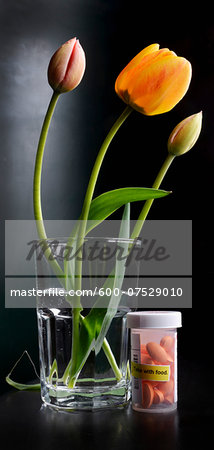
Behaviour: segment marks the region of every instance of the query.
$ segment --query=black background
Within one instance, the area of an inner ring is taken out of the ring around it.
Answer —
[[[212,350],[212,300],[213,296],[212,279],[213,275],[212,194],[214,159],[213,144],[214,34],[213,14],[204,1],[202,5],[174,3],[149,3],[133,1],[70,0],[10,0],[6,2],[0,0],[1,13],[0,112],[1,148],[0,152],[1,270],[1,298],[0,315],[1,377],[0,392],[11,390],[3,380],[14,362],[26,348],[38,365],[38,356],[35,311],[29,310],[4,310],[4,220],[33,219],[32,196],[32,181],[37,142],[45,112],[52,92],[47,82],[46,72],[49,60],[56,48],[73,36],[79,38],[86,54],[88,68],[78,89],[60,97],[49,134],[44,162],[42,191],[44,215],[46,219],[78,219],[90,173],[99,148],[107,132],[125,106],[114,92],[114,83],[118,74],[131,58],[147,45],[156,42],[187,58],[192,63],[193,73],[190,87],[185,97],[171,112],[159,116],[147,117],[134,112],[118,133],[108,152],[97,183],[96,194],[115,188],[129,186],[141,186],[150,187],[166,155],[166,143],[169,135],[176,124],[187,116],[203,110],[203,127],[199,140],[191,152],[175,160],[161,187],[174,192],[170,197],[154,202],[149,219],[189,219],[193,221],[193,309],[183,311],[183,327],[179,334],[179,359],[187,374],[190,367],[195,364],[198,373],[186,388],[190,390],[193,398],[200,386],[200,374],[204,361],[209,361]],[[132,218],[137,218],[140,206],[136,204],[132,207]],[[212,391],[206,402],[212,402]]]

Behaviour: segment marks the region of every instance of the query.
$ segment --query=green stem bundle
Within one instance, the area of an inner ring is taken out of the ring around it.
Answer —
[[[56,260],[52,258],[48,258],[51,256],[51,250],[48,246],[47,241],[47,237],[43,219],[41,200],[41,180],[43,160],[45,146],[50,125],[53,114],[60,94],[54,91],[49,104],[44,120],[38,145],[35,164],[33,190],[33,194],[34,214],[39,238],[44,241],[45,255],[47,259],[64,288],[66,288],[66,275],[61,268]],[[132,111],[131,107],[126,107],[124,111],[116,121],[108,134],[101,147],[98,155],[89,181],[81,216],[81,225],[78,236],[77,248],[81,248],[84,239],[85,229],[91,202],[99,172],[105,155],[110,144],[114,136],[122,124]],[[76,306],[73,310],[73,328],[72,351],[72,360],[69,369],[70,382],[73,386],[76,380],[72,380],[72,366],[75,365],[75,361],[77,356],[79,340],[79,328],[81,307],[80,300],[76,299]],[[103,349],[111,365],[117,379],[121,379],[121,373],[116,363],[114,356],[106,339],[105,338],[103,345]],[[75,288],[78,289],[81,287],[81,261],[77,261],[75,269],[75,273],[79,275],[76,278]]]
[[[77,249],[82,249],[83,244],[86,231],[86,226],[89,214],[90,207],[96,184],[103,160],[111,142],[118,130],[133,110],[131,107],[127,106],[123,112],[116,121],[110,130],[101,146],[92,171],[85,197],[81,214],[77,237]],[[41,177],[44,151],[52,116],[55,109],[59,94],[54,91],[44,120],[39,141],[35,164],[34,183],[34,211],[39,238],[46,241],[47,237],[43,220],[41,201]],[[75,368],[79,347],[79,335],[80,323],[82,319],[81,312],[82,308],[80,298],[77,297],[72,312],[73,325],[72,330],[72,358],[66,370],[66,377],[69,387],[74,387],[76,382]],[[144,222],[153,203],[153,198],[146,201],[133,231],[131,238],[134,239],[138,237]],[[116,361],[109,345],[105,338],[103,344],[103,349],[117,379],[121,379],[121,373],[117,365]],[[152,187],[158,189],[166,173],[174,158],[172,155],[168,155]],[[59,278],[62,284],[66,290],[66,284],[67,270],[63,271],[55,259],[49,258],[49,261],[55,273]],[[77,258],[75,262],[74,278],[75,282],[75,290],[81,290],[82,268],[82,263],[81,258]],[[51,249],[47,246],[45,250],[45,255],[47,259],[51,254]]]

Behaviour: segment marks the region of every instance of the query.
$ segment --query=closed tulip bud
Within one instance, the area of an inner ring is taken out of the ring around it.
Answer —
[[[189,151],[193,147],[197,140],[200,134],[202,125],[202,111],[198,113],[190,116],[186,118],[177,125],[172,132],[168,140],[168,152],[173,155],[178,156],[183,154]]]
[[[184,96],[189,86],[191,78],[191,63],[182,57],[178,57],[174,52],[166,48],[159,50],[159,44],[152,44],[144,49],[132,59],[119,75],[116,81],[115,86],[116,93],[124,102],[143,114],[148,115],[155,115],[164,113],[170,111]]]
[[[83,76],[85,69],[85,54],[79,42],[75,37],[65,43],[55,52],[50,61],[48,69],[48,80],[50,85],[55,92],[62,93],[68,92],[72,90],[77,87],[81,80]]]

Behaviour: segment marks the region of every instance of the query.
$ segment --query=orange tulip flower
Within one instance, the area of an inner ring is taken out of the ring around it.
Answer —
[[[138,111],[146,115],[155,115],[164,113],[170,111],[183,97],[187,91],[191,80],[191,63],[182,57],[178,57],[174,52],[167,49],[159,49],[159,44],[152,44],[144,49],[132,59],[119,75],[115,84],[115,90],[119,97],[127,104]]]

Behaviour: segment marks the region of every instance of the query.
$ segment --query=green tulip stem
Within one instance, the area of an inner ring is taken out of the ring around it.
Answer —
[[[128,105],[123,112],[113,125],[106,137],[100,149],[94,165],[88,185],[84,201],[80,219],[81,219],[80,230],[79,228],[78,234],[77,249],[81,248],[83,243],[86,229],[86,223],[88,219],[89,212],[92,199],[94,192],[95,187],[100,170],[104,157],[113,138],[120,127],[130,114],[134,110]],[[75,273],[77,277],[78,283],[78,289],[82,288],[80,284],[81,282],[81,269],[82,263],[81,258],[77,258],[76,263],[75,269]]]
[[[112,140],[117,132],[121,126],[131,113],[134,110],[128,105],[123,112],[115,122],[106,137],[100,149],[93,168],[89,182],[84,201],[81,216],[81,220],[87,220],[89,212],[90,206],[94,191],[96,183],[102,163],[105,155]]]
[[[131,239],[135,239],[139,236],[145,220],[148,214],[153,203],[154,199],[148,199],[145,203],[142,209],[135,226],[131,236]],[[156,189],[160,187],[162,181],[176,155],[168,154],[156,178],[154,182],[152,187]]]
[[[45,147],[48,133],[51,121],[55,108],[58,99],[60,94],[54,91],[49,104],[44,120],[39,140],[36,157],[34,173],[33,193],[34,215],[36,222],[37,229],[38,233],[40,239],[46,241],[47,239],[43,218],[41,200],[41,182],[42,168],[44,152]],[[56,260],[52,258],[48,258],[51,256],[51,250],[47,247],[45,251],[45,256],[55,272],[57,276],[64,278],[64,273]],[[44,246],[45,249],[45,243]]]
[[[104,338],[102,346],[102,348],[105,354],[114,373],[117,380],[117,381],[121,380],[122,376],[121,372],[117,364],[116,360],[109,344],[106,338]]]
[[[81,249],[84,242],[84,238],[86,230],[86,225],[88,218],[90,207],[91,202],[93,197],[95,187],[102,163],[109,146],[112,140],[119,129],[124,122],[128,117],[133,110],[131,107],[127,106],[123,112],[116,121],[110,130],[101,146],[93,168],[90,179],[88,185],[86,193],[80,218],[80,224],[78,232],[77,245],[76,249]],[[70,380],[68,386],[73,388],[75,384],[75,369],[78,352],[79,342],[79,326],[81,307],[80,299],[76,297],[77,306],[73,310],[73,326],[72,349],[72,363],[70,369]],[[82,264],[81,258],[77,258],[75,262],[75,290],[81,290]],[[112,356],[113,356],[107,348],[105,354],[109,354],[109,358],[113,363]]]

